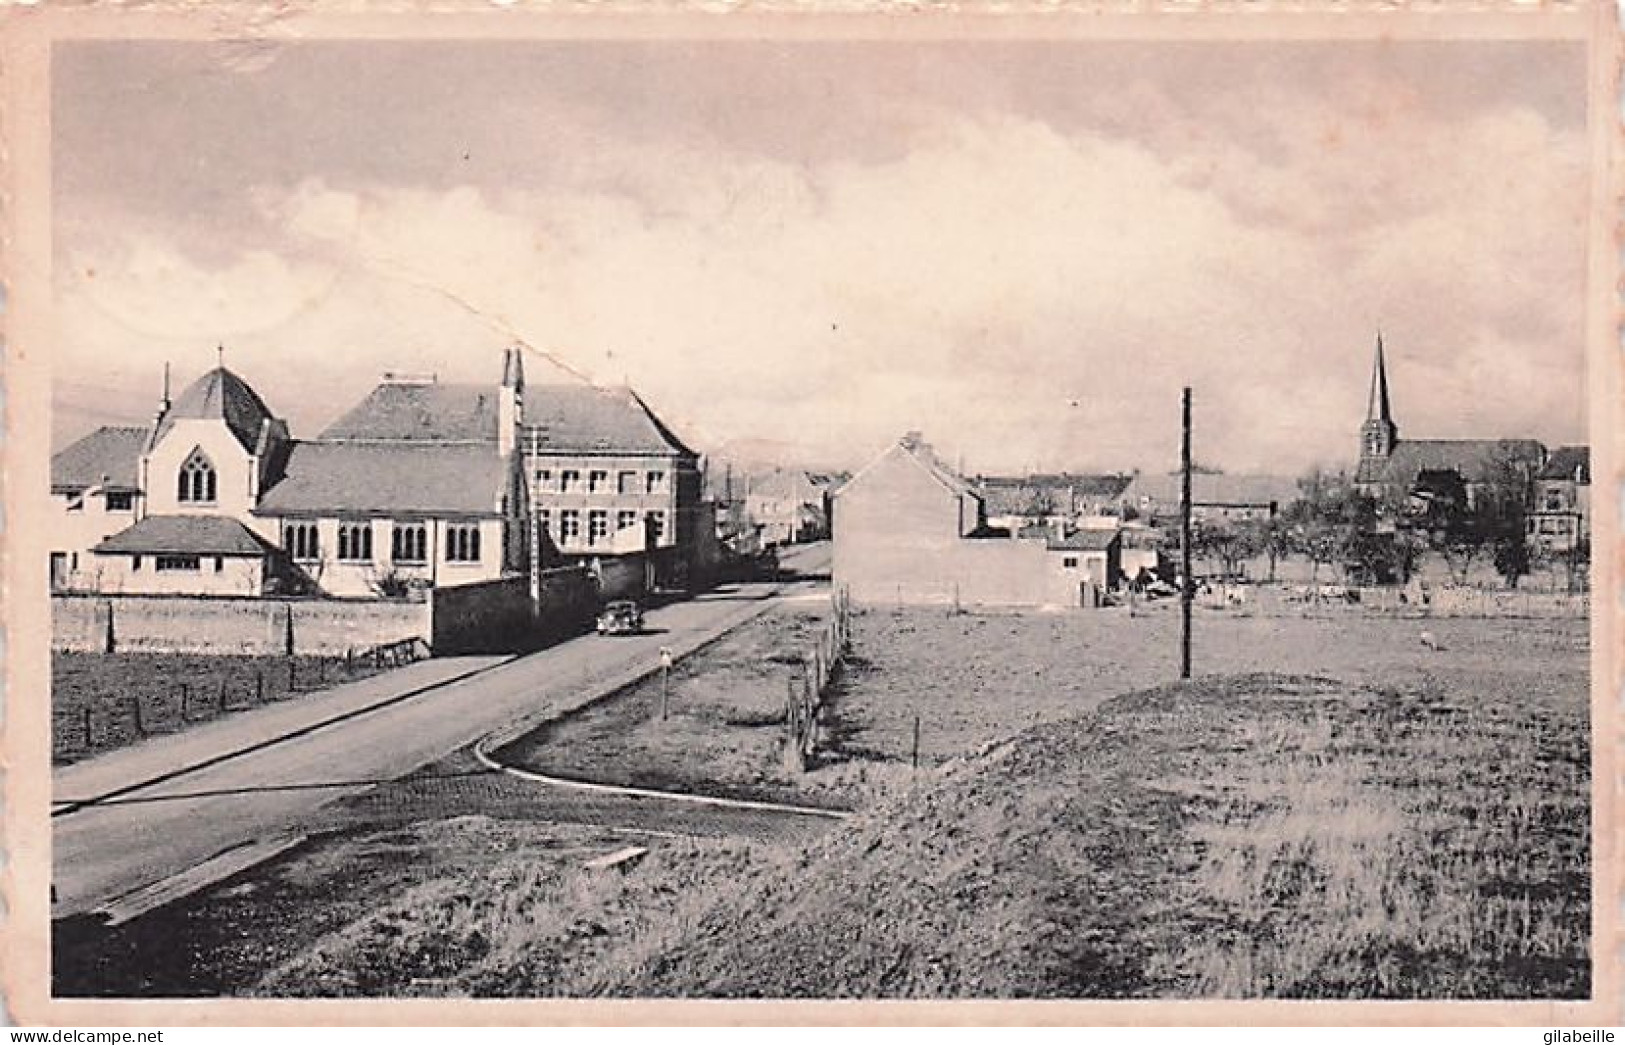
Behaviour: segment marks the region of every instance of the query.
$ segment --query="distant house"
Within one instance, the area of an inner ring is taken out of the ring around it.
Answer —
[[[781,545],[820,539],[828,536],[828,495],[837,480],[829,474],[796,469],[776,469],[763,475],[750,475],[744,498],[744,515],[760,529],[760,538],[764,544]]]
[[[1127,475],[1075,475],[1060,473],[1014,477],[978,476],[974,484],[985,505],[989,525],[1013,530],[1032,525],[1047,525],[1059,521],[1069,526],[1083,525],[1086,518],[1116,516],[1124,491],[1133,479]]]
[[[467,394],[447,385],[426,393],[426,383],[389,380],[317,440],[297,440],[241,377],[221,366],[196,379],[172,404],[166,392],[152,429],[101,429],[66,448],[53,459],[53,491],[61,514],[84,520],[62,528],[51,551],[52,583],[59,589],[107,592],[258,595],[273,591],[306,590],[349,596],[378,594],[390,577],[434,585],[486,580],[524,568],[524,494],[511,444],[503,445],[495,425],[487,432],[460,427],[454,404],[467,405]],[[494,387],[481,390],[499,413],[504,391]]]
[[[1275,516],[1298,496],[1296,480],[1287,477],[1200,472],[1192,474],[1192,519],[1205,522],[1231,522],[1265,520]],[[1122,495],[1123,505],[1139,517],[1158,523],[1177,519],[1180,508],[1182,479],[1178,474],[1141,474],[1135,476]]]
[[[1096,604],[1102,592],[1119,584],[1121,541],[1116,530],[1070,531],[1061,526],[1041,526],[1025,534],[988,526],[985,505],[977,489],[938,459],[918,433],[908,433],[833,492],[833,583],[859,603],[991,605],[996,606],[1075,606]]]
[[[1536,479],[1532,507],[1527,523],[1531,538],[1546,550],[1561,552],[1570,551],[1586,540],[1590,530],[1590,469],[1589,448],[1585,446],[1565,446],[1552,451],[1544,467]]]

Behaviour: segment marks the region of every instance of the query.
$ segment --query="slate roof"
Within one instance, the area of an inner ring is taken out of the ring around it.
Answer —
[[[464,442],[497,442],[500,390],[489,385],[424,382],[384,382],[375,387],[363,400],[320,433],[318,440]]]
[[[254,514],[265,516],[294,515],[414,515],[497,516],[500,499],[509,486],[509,468],[492,443],[451,443],[308,441],[292,444],[282,478],[264,494]]]
[[[1048,548],[1053,550],[1106,551],[1111,545],[1119,540],[1121,534],[1115,529],[1079,529],[1069,534],[1063,539],[1049,541]]]
[[[186,388],[158,423],[155,441],[162,438],[172,427],[175,420],[186,419],[223,420],[241,445],[251,453],[255,452],[264,422],[274,416],[256,392],[241,378],[222,366],[203,375]]]
[[[1540,478],[1568,480],[1578,478],[1579,483],[1590,484],[1590,463],[1588,446],[1563,446],[1552,451],[1545,467],[1540,474]]]
[[[51,462],[51,486],[54,493],[77,492],[102,483],[105,475],[107,488],[130,491],[138,490],[139,462],[149,435],[148,428],[103,426],[53,455]]]
[[[275,549],[236,519],[220,516],[153,515],[108,538],[91,550],[98,554],[181,554],[235,556],[262,556]]]
[[[1362,458],[1356,473],[1356,481],[1364,483],[1382,483],[1410,486],[1423,471],[1454,471],[1468,482],[1494,481],[1505,461],[1516,460],[1540,464],[1545,456],[1544,447],[1538,441],[1527,439],[1414,440],[1405,439],[1398,442],[1389,458]]]
[[[679,455],[695,456],[693,451],[657,417],[644,401],[628,388],[604,388],[585,385],[547,384],[526,386],[524,396],[525,447],[534,444],[544,452],[583,452]]]

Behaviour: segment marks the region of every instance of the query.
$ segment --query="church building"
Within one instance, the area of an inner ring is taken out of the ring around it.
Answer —
[[[1360,457],[1354,480],[1359,490],[1389,503],[1413,503],[1435,497],[1453,497],[1471,506],[1511,484],[1523,484],[1526,495],[1547,464],[1548,451],[1540,442],[1532,439],[1403,439],[1392,412],[1382,339],[1378,335],[1366,419],[1360,428]]]
[[[525,491],[512,432],[522,390],[514,380],[500,386],[440,386],[436,411],[404,412],[410,430],[357,432],[336,426],[315,440],[296,440],[246,381],[221,365],[198,378],[171,403],[167,388],[151,428],[102,428],[56,454],[52,463],[52,498],[60,518],[51,555],[52,589],[104,593],[254,596],[278,592],[366,597],[399,592],[409,585],[451,585],[492,579],[526,568]],[[404,400],[423,383],[386,381],[368,402],[404,386]]]

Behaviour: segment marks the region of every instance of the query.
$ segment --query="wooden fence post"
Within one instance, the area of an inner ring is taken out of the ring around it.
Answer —
[[[183,722],[190,722],[189,701],[189,686],[185,683],[180,684],[180,701],[181,715]]]
[[[255,677],[255,703],[264,703],[264,679],[262,670],[256,668]]]
[[[106,608],[106,616],[104,642],[104,654],[110,654],[116,652],[116,636],[114,603],[108,599],[104,604]]]
[[[224,715],[228,709],[228,704],[227,681],[223,677],[220,682],[217,701],[219,714]]]
[[[127,698],[132,710],[133,725],[137,736],[145,737],[147,733],[143,718],[140,697],[138,695]]]
[[[87,750],[94,749],[92,727],[92,707],[88,704],[83,707],[83,723],[84,745]]]
[[[919,766],[920,732],[920,715],[916,712],[913,717],[912,734],[911,761],[912,768],[917,770]]]

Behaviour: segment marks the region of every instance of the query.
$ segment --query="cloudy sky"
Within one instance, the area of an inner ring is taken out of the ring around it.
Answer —
[[[388,369],[438,372],[444,380],[497,380],[501,347],[518,339],[533,347],[531,379],[571,379],[545,359],[604,383],[631,382],[701,451],[775,448],[825,464],[856,464],[913,428],[969,470],[1167,468],[1176,457],[1179,386],[1195,387],[1198,458],[1229,469],[1292,472],[1354,455],[1376,329],[1383,329],[1402,435],[1529,435],[1554,443],[1583,439],[1585,114],[1583,54],[1578,45],[1488,43],[580,42],[71,43],[56,50],[53,105],[57,326],[54,402],[58,443],[102,423],[142,423],[152,412],[165,359],[181,384],[214,364],[216,344],[298,434],[313,435]]]

